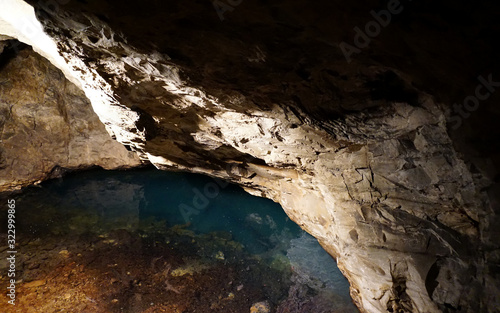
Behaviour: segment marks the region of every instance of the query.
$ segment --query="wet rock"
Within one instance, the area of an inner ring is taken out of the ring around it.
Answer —
[[[174,277],[177,277],[187,275],[193,275],[193,274],[201,272],[210,268],[210,265],[202,262],[198,260],[188,260],[184,265],[177,268],[171,271],[170,275]]]
[[[46,280],[34,280],[36,281],[27,282],[29,283],[25,283],[22,285],[26,288],[34,288],[42,286],[46,284],[47,283]]]
[[[269,304],[267,301],[263,301],[263,302],[254,303],[250,309],[250,313],[270,313],[271,311],[271,309]]]
[[[222,251],[218,251],[215,255],[214,257],[219,260],[223,260],[225,259],[224,254]]]

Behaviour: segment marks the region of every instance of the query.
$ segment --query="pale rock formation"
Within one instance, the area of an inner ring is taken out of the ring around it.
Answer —
[[[321,244],[337,261],[339,267],[351,284],[351,296],[361,312],[495,312],[500,303],[500,292],[494,264],[499,260],[498,245],[491,240],[495,223],[495,206],[483,189],[492,182],[480,175],[474,175],[454,148],[446,127],[446,117],[442,106],[430,95],[412,86],[409,76],[388,66],[377,65],[353,70],[340,67],[345,74],[312,69],[308,76],[317,89],[306,87],[294,79],[263,75],[269,82],[239,91],[231,81],[226,89],[217,80],[219,70],[215,61],[198,72],[186,64],[178,65],[165,54],[135,47],[95,15],[61,11],[43,13],[40,18],[48,38],[55,44],[49,49],[39,52],[50,60],[83,89],[111,135],[160,169],[192,171],[222,178],[240,184],[250,193],[278,201],[294,221],[319,240]],[[321,116],[321,110],[309,112],[311,108],[335,101],[350,105],[340,116]],[[256,64],[279,62],[268,56],[265,48],[256,45],[244,62]],[[370,97],[370,86],[364,80],[382,89],[394,85],[394,98]],[[243,48],[207,31],[207,38],[227,45],[228,54],[237,55]],[[201,78],[184,76],[202,72]],[[2,33],[15,37],[16,32],[11,30]],[[322,93],[323,99],[316,98],[315,92]]]
[[[120,144],[111,138],[93,110],[83,92],[65,78],[63,74],[45,59],[29,49],[24,49],[4,66],[0,74],[0,190],[12,190],[53,177],[57,177],[65,171],[88,168],[98,166],[107,169],[125,168],[138,166],[142,163],[136,154],[127,150]]]

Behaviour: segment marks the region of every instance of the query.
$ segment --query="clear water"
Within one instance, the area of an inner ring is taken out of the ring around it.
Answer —
[[[121,229],[145,234],[163,228],[179,227],[198,235],[213,233],[220,234],[241,245],[245,253],[269,264],[277,260],[284,260],[285,267],[293,268],[292,281],[299,281],[314,289],[335,294],[343,303],[344,312],[356,312],[349,299],[347,281],[341,274],[332,258],[322,249],[314,238],[308,235],[289,219],[279,205],[267,199],[251,196],[239,187],[201,175],[158,171],[152,168],[128,171],[113,171],[95,170],[71,174],[63,178],[48,181],[37,187],[31,187],[16,197],[20,214],[17,233],[38,236],[48,233],[61,236],[90,233],[105,234],[114,229]]]
[[[55,227],[60,227],[59,222],[62,217],[80,216],[81,213],[96,220],[95,226],[104,225],[111,220],[114,228],[138,229],[141,221],[152,218],[165,221],[167,227],[182,224],[188,224],[187,228],[197,233],[207,233],[217,231],[227,231],[251,253],[262,253],[283,243],[276,240],[299,237],[303,231],[288,218],[279,205],[270,200],[252,196],[236,186],[201,175],[150,170],[118,171],[104,171],[98,170],[73,174],[61,179],[46,182],[38,188],[32,188],[23,196],[24,200],[33,199],[40,205],[47,204],[57,211],[58,220],[50,220],[46,222],[47,227],[53,222]],[[82,228],[88,225],[82,224]]]

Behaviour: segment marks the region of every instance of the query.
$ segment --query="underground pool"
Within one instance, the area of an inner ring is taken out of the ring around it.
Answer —
[[[349,296],[348,283],[336,266],[335,262],[320,246],[315,239],[302,230],[288,218],[280,206],[270,200],[249,195],[239,187],[209,177],[185,173],[166,172],[149,168],[124,171],[107,171],[99,169],[74,173],[27,188],[18,194],[8,196],[16,202],[16,306],[8,306],[7,293],[0,294],[0,311],[17,312],[285,312],[345,313],[357,311]],[[10,278],[6,275],[9,264],[4,257],[0,262],[1,272],[0,282],[2,290],[7,290]],[[8,251],[6,231],[2,231],[0,246],[2,252]],[[2,227],[7,224],[7,211],[3,210],[0,218]]]

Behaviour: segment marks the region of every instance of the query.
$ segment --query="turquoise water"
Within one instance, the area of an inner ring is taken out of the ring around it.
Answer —
[[[120,226],[130,229],[137,229],[140,221],[152,218],[166,222],[167,227],[183,224],[188,224],[187,228],[197,233],[207,233],[217,231],[224,231],[229,233],[251,253],[260,253],[273,248],[279,244],[277,236],[284,236],[288,238],[297,238],[303,231],[288,218],[279,205],[268,199],[251,196],[239,187],[201,175],[160,171],[152,169],[129,171],[107,171],[97,170],[72,174],[64,178],[45,182],[39,187],[31,187],[23,199],[33,198],[38,205],[51,204],[58,212],[58,218],[82,212],[98,218],[101,222],[114,221],[116,227]],[[58,223],[59,219],[51,219],[45,223]]]
[[[33,236],[42,236],[48,233],[58,236],[93,233],[105,234],[118,229],[149,236],[154,232],[180,227],[195,234],[216,234],[241,246],[245,254],[276,267],[277,259],[283,268],[295,268],[291,279],[318,291],[334,293],[347,309],[341,312],[356,312],[349,299],[348,284],[336,266],[335,261],[322,249],[314,238],[308,235],[289,219],[279,205],[270,200],[249,195],[239,187],[201,175],[159,171],[155,169],[141,169],[129,171],[113,171],[95,170],[70,174],[60,179],[55,179],[27,189],[20,195],[16,196],[17,206],[22,210],[17,221],[18,233]],[[223,252],[227,255],[233,253],[233,259],[239,259],[233,252]]]

